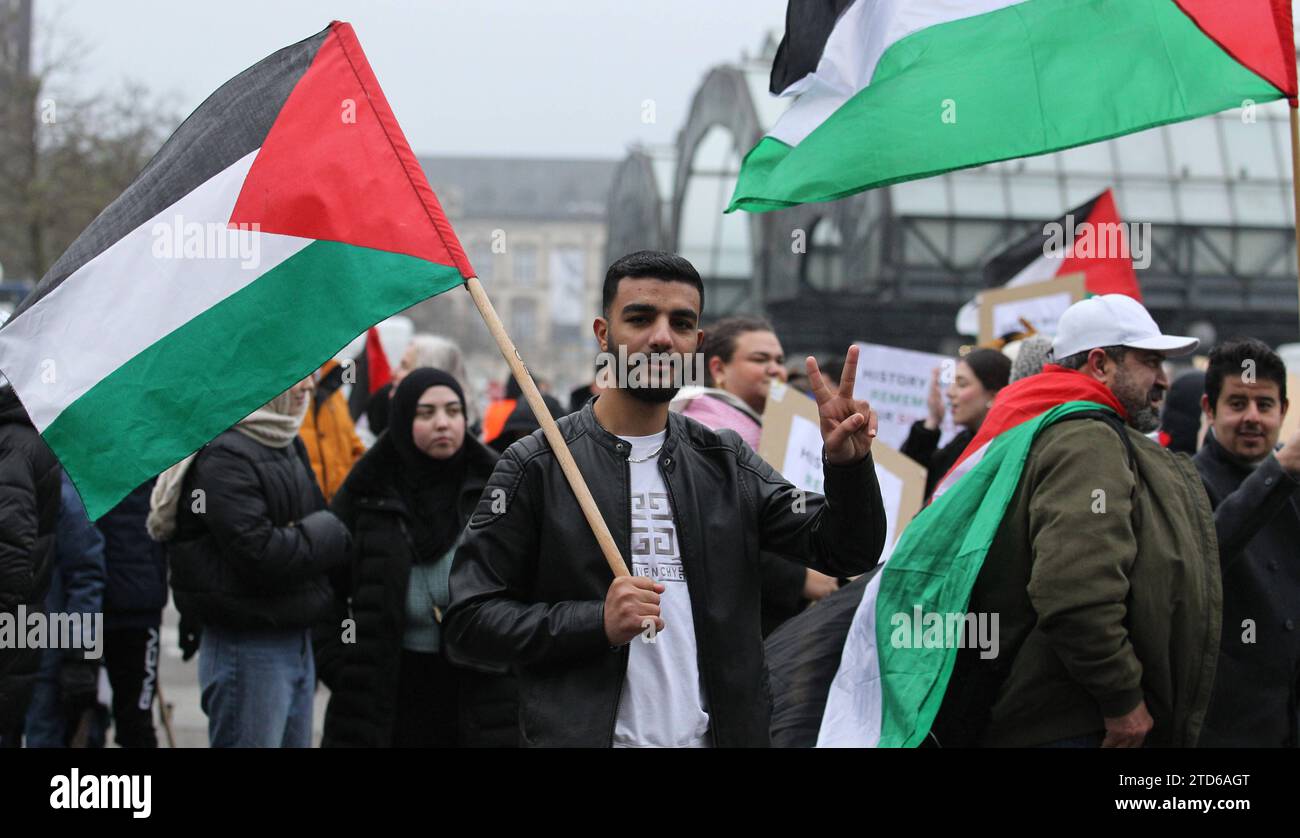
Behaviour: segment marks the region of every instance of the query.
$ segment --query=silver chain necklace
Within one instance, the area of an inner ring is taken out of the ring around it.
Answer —
[[[664,446],[664,443],[660,443],[662,444],[652,452],[644,457],[640,458],[631,457],[629,451],[628,461],[631,463],[640,463],[648,461],[658,455]]]

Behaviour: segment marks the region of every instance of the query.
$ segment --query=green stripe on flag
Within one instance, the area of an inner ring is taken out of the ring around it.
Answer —
[[[315,241],[253,282],[136,355],[66,408],[43,433],[76,485],[93,521],[138,485],[166,469],[307,375],[372,324],[463,282],[457,269],[409,256],[329,241]]]
[[[882,702],[880,747],[915,747],[925,739],[940,708],[957,656],[957,648],[893,648],[893,614],[911,614],[918,605],[924,613],[954,614],[967,612],[973,587],[1019,482],[1033,441],[1041,431],[1067,414],[1088,410],[1112,411],[1109,407],[1090,401],[1071,401],[1058,406],[999,435],[989,443],[979,463],[910,523],[883,569],[876,607],[876,646],[880,663]]]
[[[802,203],[831,200],[865,190],[992,162],[1051,152],[1242,106],[1244,98],[1263,103],[1283,97],[1280,91],[1226,54],[1171,0],[1034,0],[981,15],[929,27],[900,40],[885,52],[870,82],[794,147],[767,136],[746,156],[729,210],[763,211]]]

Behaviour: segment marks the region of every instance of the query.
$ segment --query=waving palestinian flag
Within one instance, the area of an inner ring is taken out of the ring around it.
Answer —
[[[0,331],[0,363],[35,424],[71,476],[94,519],[137,485],[175,463],[309,373],[374,323],[457,284],[474,274],[391,110],[350,25],[336,22],[318,34],[266,58],[222,86],[181,125],[137,178],[72,244]]]
[[[1019,240],[990,260],[983,269],[986,288],[1012,287],[1049,280],[1077,273],[1084,274],[1085,290],[1088,295],[1123,294],[1141,302],[1142,298],[1130,248],[1127,230],[1121,219],[1111,189],[1107,190]],[[979,333],[979,297],[964,304],[956,317],[956,332],[973,336]],[[1066,241],[1056,242],[1048,229],[1065,231]],[[1082,228],[1085,237],[1075,242],[1072,231],[1076,226]]]
[[[1078,411],[1109,410],[1123,418],[1125,411],[1106,386],[1082,374],[1049,364],[1043,373],[1020,380],[1001,390],[980,430],[936,490],[934,500],[906,527],[885,566],[869,583],[853,619],[828,697],[818,739],[820,747],[914,747],[924,740],[941,705],[956,658],[957,648],[894,647],[894,615],[911,615],[917,607],[925,614],[965,614],[976,579],[1020,480],[1032,444],[1042,429]]]
[[[730,208],[759,211],[843,197],[863,190],[1001,160],[1051,152],[1241,106],[1246,99],[1263,102],[1296,95],[1296,66],[1289,0],[818,0],[789,0],[786,32],[772,71],[772,93],[799,97],[744,160]]]

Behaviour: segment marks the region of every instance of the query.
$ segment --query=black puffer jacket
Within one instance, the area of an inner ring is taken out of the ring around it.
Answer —
[[[967,428],[962,428],[959,433],[942,448],[937,447],[943,431],[926,429],[922,420],[913,423],[908,436],[899,451],[927,469],[924,499],[928,503],[938,483],[956,462],[974,437],[974,433]]]
[[[29,612],[41,611],[54,563],[55,549],[55,531],[61,505],[61,469],[57,460],[37,432],[11,387],[0,388],[0,613],[15,614],[21,605]],[[0,732],[21,720],[39,661],[39,650],[0,648]]]
[[[323,617],[333,597],[325,574],[345,562],[350,538],[346,529],[326,508],[299,437],[283,449],[268,447],[231,428],[201,450],[184,478],[175,536],[166,544],[177,608],[187,617],[200,623],[234,629],[307,628]],[[194,511],[199,499],[204,508]],[[196,500],[195,490],[205,493]]]
[[[331,575],[336,593],[335,612],[319,626],[313,641],[319,676],[331,691],[322,740],[323,747],[391,747],[408,585],[416,551],[408,533],[410,511],[397,486],[400,460],[387,433],[357,463],[333,500],[332,508],[353,535],[350,567]],[[468,521],[498,457],[476,439],[465,437],[466,477],[460,492],[457,512],[459,529]],[[355,621],[355,643],[341,642],[341,621],[348,616]],[[513,737],[513,712],[506,725]]]

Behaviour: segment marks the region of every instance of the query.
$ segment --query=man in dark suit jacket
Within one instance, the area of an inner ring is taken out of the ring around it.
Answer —
[[[1287,409],[1286,370],[1280,358],[1260,340],[1244,339],[1225,342],[1212,350],[1202,406],[1213,428],[1194,460],[1213,505],[1223,573],[1223,618],[1220,656],[1214,691],[1199,745],[1214,747],[1295,747],[1297,743],[1297,680],[1300,675],[1300,551],[1300,433],[1275,450]]]

